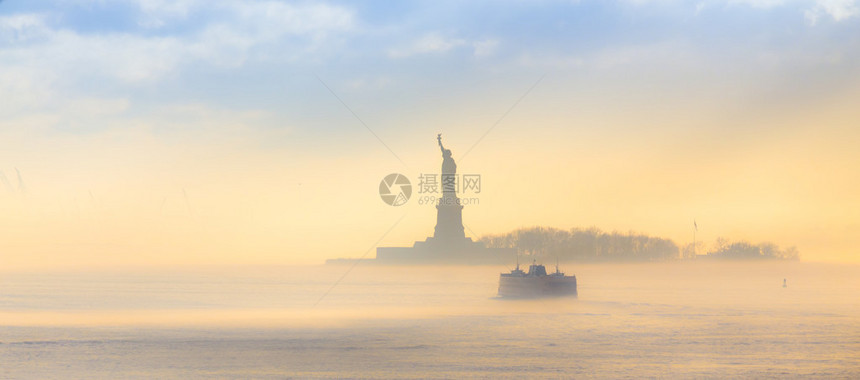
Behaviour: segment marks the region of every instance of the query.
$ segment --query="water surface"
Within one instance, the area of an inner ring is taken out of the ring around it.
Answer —
[[[495,295],[500,267],[374,267],[360,264],[335,287],[330,288],[348,269],[336,266],[209,268],[50,273],[4,273],[0,280],[0,378],[280,378],[287,377],[310,378],[429,378],[601,377],[622,378],[661,377],[735,377],[860,378],[860,268],[846,264],[771,263],[691,263],[563,265],[562,269],[579,277],[579,297],[537,300],[498,300]]]

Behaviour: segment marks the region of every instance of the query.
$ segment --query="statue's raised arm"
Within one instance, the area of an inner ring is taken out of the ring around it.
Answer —
[[[441,141],[441,134],[437,134],[437,138],[442,154],[443,159],[442,172],[444,174],[456,174],[456,165],[452,156],[451,150],[444,148],[444,147]]]

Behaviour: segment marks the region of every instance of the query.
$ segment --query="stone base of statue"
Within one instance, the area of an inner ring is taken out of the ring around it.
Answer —
[[[480,242],[476,242],[468,238],[456,243],[448,242],[441,244],[429,238],[425,241],[418,241],[411,247],[378,247],[374,264],[389,265],[488,265],[509,264],[516,256],[516,250],[512,248],[487,248]]]
[[[516,257],[516,249],[508,248],[486,248],[482,242],[476,242],[465,236],[462,220],[462,211],[463,207],[457,197],[451,193],[446,192],[437,205],[437,222],[433,236],[421,241],[416,241],[412,247],[378,247],[375,262],[379,264],[404,265],[420,264],[439,265],[461,264],[472,265],[501,264],[510,262],[512,257]]]

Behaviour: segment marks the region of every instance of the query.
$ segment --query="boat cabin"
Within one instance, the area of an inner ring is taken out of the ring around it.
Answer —
[[[531,264],[529,268],[528,275],[531,276],[546,276],[547,274],[545,267],[543,265],[535,264]]]

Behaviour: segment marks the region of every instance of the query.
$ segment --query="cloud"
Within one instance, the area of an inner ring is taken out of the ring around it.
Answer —
[[[817,0],[812,8],[807,9],[804,13],[805,18],[810,25],[816,25],[822,16],[827,15],[837,22],[845,20],[858,16],[860,13],[857,0]]]
[[[517,61],[517,64],[526,67],[548,69],[569,69],[581,67],[587,62],[582,57],[576,56],[569,56],[554,54],[549,54],[545,53],[541,54],[525,53],[520,56]]]
[[[346,82],[346,87],[353,91],[360,90],[362,91],[367,90],[378,90],[386,88],[394,83],[393,79],[388,76],[371,77],[364,76]]]
[[[185,21],[191,14],[201,14],[205,11],[217,15],[208,21],[208,25],[217,25],[255,36],[268,38],[280,36],[284,34],[317,34],[335,30],[348,30],[354,25],[354,15],[352,11],[343,7],[319,3],[295,4],[278,1],[223,1],[179,0],[130,0],[140,8],[139,24],[150,27],[161,27],[173,22]]]
[[[236,14],[245,26],[245,29],[252,29],[261,35],[306,34],[320,35],[330,31],[342,31],[351,29],[354,23],[354,16],[353,12],[344,8],[325,4],[294,5],[275,1],[262,1],[260,2],[237,2],[221,3],[225,9]]]
[[[728,3],[731,4],[743,4],[748,5],[754,8],[768,9],[783,5],[787,2],[784,0],[729,0]]]
[[[92,77],[93,75],[104,78],[129,83],[144,81],[159,77],[173,69],[183,59],[184,43],[175,37],[147,37],[128,34],[81,34],[71,30],[50,27],[44,15],[21,15],[17,18],[30,20],[26,27],[10,30],[2,29],[0,40],[8,43],[0,52],[4,58],[0,66],[5,70],[17,69],[21,71],[38,70],[36,74],[55,78]]]
[[[437,54],[443,54],[458,48],[472,47],[474,57],[484,57],[494,54],[499,45],[499,40],[495,39],[469,40],[464,38],[454,37],[447,37],[437,32],[431,32],[423,35],[400,47],[389,49],[388,54],[389,58],[403,58],[420,55]]]
[[[474,55],[477,57],[488,56],[493,54],[497,49],[499,45],[499,41],[495,39],[488,39],[486,40],[476,41],[471,44],[474,48]]]
[[[156,28],[161,27],[173,21],[185,19],[191,10],[199,6],[201,2],[197,0],[133,0],[142,12],[138,21],[138,25],[150,28]]]
[[[83,74],[91,74],[128,83],[144,82],[162,78],[175,70],[187,65],[212,63],[218,66],[233,66],[242,64],[255,47],[265,47],[275,51],[289,51],[293,54],[308,53],[331,33],[351,30],[354,23],[353,12],[345,8],[323,4],[296,5],[272,1],[222,2],[133,0],[142,9],[138,16],[143,24],[154,18],[162,25],[168,20],[179,20],[207,5],[207,9],[221,11],[207,17],[200,25],[192,25],[189,32],[167,36],[137,33],[133,30],[87,33],[51,24],[52,19],[44,14],[20,14],[0,17],[0,42],[7,43],[0,50],[5,62],[1,66],[8,67],[10,62],[17,63],[24,67],[37,67],[46,72],[66,73],[65,77],[79,77]]]
[[[804,4],[813,3],[812,6],[804,9],[803,13],[806,20],[810,25],[816,25],[823,16],[830,16],[833,20],[838,22],[858,16],[860,13],[860,7],[858,7],[858,0],[820,0],[796,2],[792,2],[785,0],[729,0],[728,4],[745,4],[755,8],[768,9],[791,4]]]
[[[76,26],[67,16],[50,11],[12,14],[0,16],[0,95],[4,95],[4,102],[0,106],[0,115],[7,117],[35,112],[62,113],[72,105],[71,99],[86,99],[115,96],[126,98],[129,90],[158,85],[165,80],[182,78],[182,71],[207,67],[236,69],[254,60],[272,62],[313,61],[322,54],[332,54],[335,44],[329,44],[332,36],[352,30],[355,23],[353,11],[343,7],[324,4],[293,4],[274,1],[249,1],[243,2],[221,1],[207,2],[192,0],[172,1],[130,0],[126,3],[139,7],[131,16],[149,27],[185,22],[176,33],[152,33],[134,26],[93,32]],[[71,5],[92,13],[92,7],[111,7],[117,3],[96,1],[68,0]],[[129,106],[111,104],[110,110]]]
[[[45,15],[41,14],[14,14],[0,17],[0,36],[4,40],[11,43],[19,43],[25,41],[34,39],[42,36],[45,29]]]
[[[704,7],[705,3],[716,3],[732,5],[737,4],[741,4],[750,6],[754,8],[758,8],[767,9],[786,4],[787,0],[708,0],[696,3],[696,7],[699,8]],[[661,5],[670,5],[674,6],[679,4],[683,5],[688,2],[681,0],[618,0],[619,2],[638,6],[650,5],[654,4]]]
[[[402,58],[417,55],[436,53],[444,53],[461,46],[467,45],[467,40],[459,38],[448,38],[444,37],[438,33],[428,33],[414,40],[406,46],[401,48],[390,49],[388,55],[392,58]]]
[[[803,15],[809,25],[816,25],[822,16],[828,16],[837,22],[860,16],[860,7],[857,0],[747,0],[704,0],[695,3],[694,14],[699,15],[706,7],[710,8],[715,6],[730,5],[741,5],[762,10],[768,10],[780,7],[789,6],[796,7],[803,11]],[[659,4],[672,4],[677,2],[669,0],[621,0],[624,2],[636,5]]]

